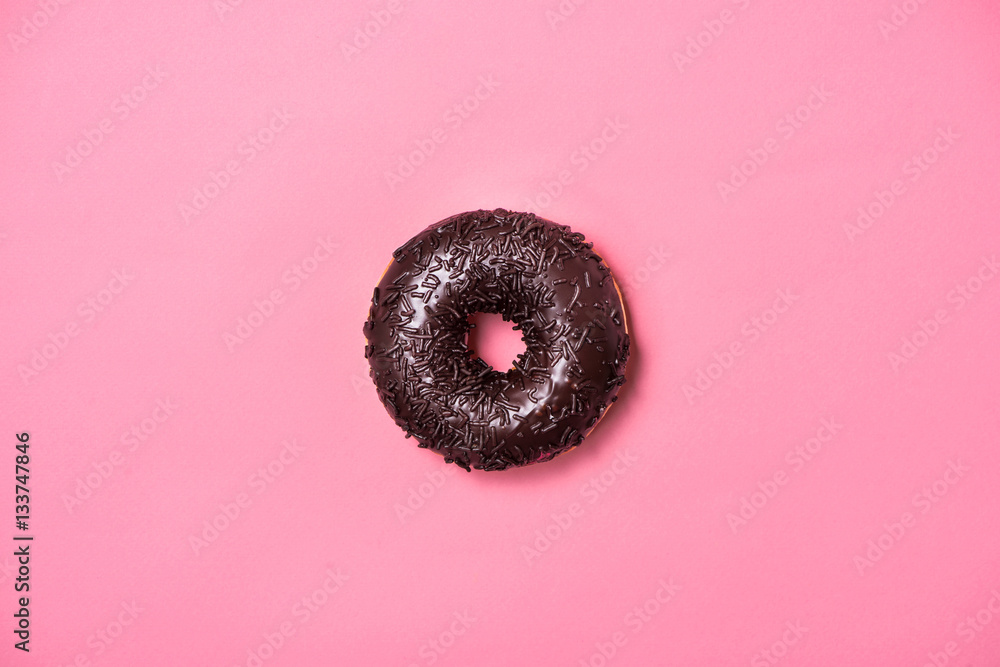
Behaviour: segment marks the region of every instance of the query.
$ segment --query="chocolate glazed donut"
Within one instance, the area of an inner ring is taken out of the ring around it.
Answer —
[[[579,445],[617,397],[629,353],[629,340],[621,296],[608,267],[581,234],[534,215],[497,210],[461,213],[431,226],[397,249],[373,296],[364,331],[368,342],[365,352],[380,399],[397,424],[422,447],[432,449],[465,469],[499,470],[546,461]],[[526,350],[506,373],[494,370],[467,347],[470,314],[498,313],[521,331]]]

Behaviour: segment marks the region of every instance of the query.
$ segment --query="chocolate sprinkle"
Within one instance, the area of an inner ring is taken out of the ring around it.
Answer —
[[[464,469],[499,470],[546,461],[579,445],[617,396],[629,354],[629,338],[622,316],[624,310],[609,269],[583,235],[532,214],[495,210],[462,213],[430,226],[398,249],[374,293],[364,332],[368,343],[364,349],[380,399],[397,424],[423,448],[431,449]],[[506,372],[496,371],[468,348],[469,315],[496,312],[521,331],[526,349]],[[600,278],[592,283],[591,271]]]

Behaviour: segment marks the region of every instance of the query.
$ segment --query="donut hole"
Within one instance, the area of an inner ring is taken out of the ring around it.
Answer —
[[[513,329],[514,323],[504,320],[500,314],[492,313],[475,313],[469,317],[470,328],[467,340],[467,345],[474,355],[496,370],[503,372],[513,368],[513,361],[526,352],[526,346],[522,338],[522,331]]]

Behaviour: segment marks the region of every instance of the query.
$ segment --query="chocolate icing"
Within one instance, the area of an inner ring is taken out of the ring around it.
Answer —
[[[380,399],[397,424],[422,447],[432,449],[465,469],[499,470],[546,461],[579,445],[605,412],[625,380],[624,371],[630,348],[622,301],[608,267],[581,234],[534,215],[497,210],[460,213],[427,228],[394,252],[393,259],[374,291],[369,317],[363,329],[368,342],[365,352]],[[498,313],[521,331],[526,350],[507,372],[495,371],[467,347],[468,317],[477,312]]]

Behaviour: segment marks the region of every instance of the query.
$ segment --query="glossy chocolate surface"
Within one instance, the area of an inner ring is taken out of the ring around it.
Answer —
[[[580,234],[534,215],[498,210],[461,213],[427,228],[394,252],[393,259],[374,291],[369,318],[363,329],[368,342],[365,352],[380,399],[398,425],[422,447],[437,451],[447,461],[468,469],[499,470],[545,461],[580,444],[604,413],[622,385],[630,346],[621,299],[609,269]],[[467,348],[468,317],[476,312],[498,313],[521,331],[526,350],[507,372],[494,370]]]

